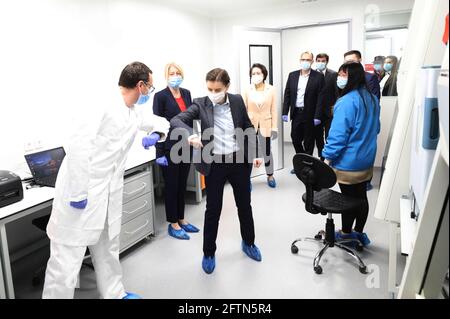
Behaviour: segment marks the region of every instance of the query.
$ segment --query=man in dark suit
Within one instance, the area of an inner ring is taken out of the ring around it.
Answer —
[[[322,114],[321,123],[315,127],[315,139],[318,152],[320,158],[323,159],[322,155],[322,151],[329,132],[332,120],[333,114],[333,107],[337,99],[337,88],[336,81],[338,75],[336,71],[327,68],[329,61],[329,56],[325,53],[321,53],[316,56],[316,67],[317,71],[324,75],[324,86],[322,94],[322,98],[319,102],[322,109]],[[325,140],[323,139],[325,134]]]
[[[378,75],[377,76],[378,81],[381,82],[385,75],[385,72],[383,68],[385,57],[383,56],[375,56],[375,57],[372,63],[374,67],[374,74]]]
[[[287,81],[284,95],[283,110],[282,117],[284,122],[288,122],[288,113],[290,113],[290,118],[292,122],[291,133],[292,140],[296,153],[307,153],[312,155],[314,148],[314,143],[315,131],[314,127],[321,124],[322,112],[321,104],[319,104],[319,97],[324,86],[324,76],[320,73],[311,69],[313,58],[313,54],[309,52],[303,52],[300,58],[300,70],[296,71],[290,73]]]
[[[262,261],[261,253],[254,243],[255,237],[250,194],[250,177],[252,164],[258,167],[263,163],[262,159],[256,158],[257,154],[256,132],[248,116],[244,102],[241,96],[227,93],[231,79],[226,71],[218,68],[210,71],[205,78],[209,93],[207,97],[195,99],[192,106],[172,119],[170,124],[174,128],[185,128],[190,134],[188,141],[196,150],[202,149],[201,159],[198,163],[194,153],[194,160],[197,170],[205,176],[207,197],[205,217],[202,269],[209,274],[213,272],[215,267],[215,261],[216,241],[223,199],[223,193],[225,184],[228,180],[232,186],[239,217],[242,240],[242,250],[251,258],[257,261]],[[193,133],[193,120],[200,120],[201,130],[201,138]],[[244,130],[246,134],[245,138],[242,133]]]
[[[369,90],[373,95],[377,96],[378,99],[380,99],[381,93],[378,77],[375,73],[365,72],[367,85]],[[362,56],[360,51],[356,50],[352,50],[347,52],[344,54],[344,62],[354,62],[361,63],[362,61]]]

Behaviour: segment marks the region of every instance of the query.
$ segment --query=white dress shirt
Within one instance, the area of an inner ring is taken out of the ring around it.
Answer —
[[[296,107],[298,108],[302,108],[305,106],[304,102],[304,98],[310,74],[309,72],[306,76],[305,76],[300,73],[300,77],[299,78],[297,96]]]
[[[235,129],[231,111],[230,103],[227,95],[227,101],[223,104],[218,104],[214,105],[213,109],[214,113],[214,146],[213,153],[216,154],[225,155],[230,154],[239,150],[235,138]]]

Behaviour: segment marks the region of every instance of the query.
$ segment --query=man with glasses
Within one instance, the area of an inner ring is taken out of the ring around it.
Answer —
[[[295,71],[290,73],[287,81],[284,95],[283,110],[283,114],[282,118],[284,122],[289,122],[288,113],[290,113],[291,125],[291,137],[296,153],[306,153],[312,155],[314,149],[315,127],[321,124],[322,112],[321,102],[322,96],[322,89],[324,86],[324,77],[321,73],[311,69],[314,57],[311,52],[303,52],[300,58],[300,70]]]
[[[138,299],[137,295],[125,292],[122,280],[122,273],[119,257],[123,187],[123,181],[126,159],[139,128],[151,134],[143,138],[142,144],[146,148],[154,145],[159,141],[163,141],[168,134],[169,124],[167,119],[151,115],[144,117],[137,111],[135,105],[147,102],[153,89],[152,71],[144,64],[137,61],[126,66],[121,73],[118,85],[120,93],[115,104],[109,105],[104,112],[98,112],[98,118],[94,115],[97,108],[92,108],[88,121],[83,121],[68,145],[67,154],[63,161],[57,178],[51,216],[47,228],[47,233],[51,241],[50,248],[51,255],[47,265],[43,294],[43,298],[69,299],[74,297],[74,291],[87,246],[96,272],[98,290],[102,298],[115,299]]]

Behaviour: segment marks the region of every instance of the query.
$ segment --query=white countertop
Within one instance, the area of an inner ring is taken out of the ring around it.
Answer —
[[[0,208],[0,219],[5,218],[14,214],[45,202],[54,199],[54,188],[48,187],[40,187],[32,188],[27,190],[23,184],[24,198],[20,201],[16,203]]]

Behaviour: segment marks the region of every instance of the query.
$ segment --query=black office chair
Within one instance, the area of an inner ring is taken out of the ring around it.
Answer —
[[[317,214],[328,215],[325,231],[321,231],[313,238],[303,238],[295,240],[291,245],[291,252],[296,255],[299,250],[295,243],[302,241],[322,242],[324,246],[317,254],[314,259],[313,266],[316,274],[321,274],[323,270],[320,264],[321,259],[327,249],[335,246],[343,250],[351,256],[358,262],[360,273],[367,274],[367,268],[364,263],[355,250],[346,245],[351,244],[356,245],[356,250],[360,251],[364,248],[359,240],[353,239],[335,240],[335,227],[332,214],[345,214],[356,209],[363,206],[363,201],[357,198],[347,196],[329,189],[336,184],[336,176],[332,168],[320,160],[309,155],[305,154],[296,154],[293,159],[293,165],[296,176],[303,182],[306,187],[306,192],[302,197],[306,210],[312,214]]]

